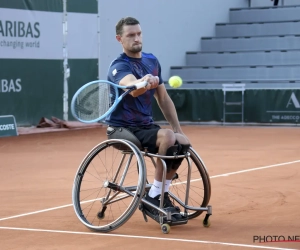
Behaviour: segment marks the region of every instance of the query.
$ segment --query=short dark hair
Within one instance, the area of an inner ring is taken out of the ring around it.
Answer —
[[[116,35],[122,35],[123,31],[123,26],[126,25],[135,25],[140,24],[138,20],[132,17],[123,17],[125,18],[121,18],[116,25]]]

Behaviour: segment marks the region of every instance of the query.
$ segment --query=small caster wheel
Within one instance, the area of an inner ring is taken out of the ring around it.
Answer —
[[[203,222],[203,226],[206,227],[210,227],[211,223],[209,219],[205,220],[204,218]]]
[[[161,229],[164,234],[168,234],[170,231],[170,225],[168,224],[163,224],[161,227]]]
[[[97,217],[99,220],[103,220],[105,217],[105,213],[103,212],[99,212],[97,213]]]

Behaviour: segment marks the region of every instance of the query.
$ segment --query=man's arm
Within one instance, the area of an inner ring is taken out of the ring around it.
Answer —
[[[129,86],[140,82],[147,81],[148,83],[148,85],[146,87],[132,91],[130,94],[134,97],[136,97],[143,94],[149,89],[156,88],[158,85],[158,81],[159,81],[158,77],[153,76],[151,75],[147,75],[140,79],[136,79],[136,78],[133,74],[129,74],[120,80],[119,84],[123,86]]]
[[[164,84],[162,84],[157,87],[155,94],[155,97],[160,108],[163,114],[166,119],[170,124],[174,132],[177,133],[184,134],[180,126],[180,125],[175,107],[173,102],[167,92]]]

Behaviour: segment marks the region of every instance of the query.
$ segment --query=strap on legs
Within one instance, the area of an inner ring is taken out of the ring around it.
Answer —
[[[181,155],[185,155],[187,152],[190,146],[189,144],[178,144],[180,145],[180,149],[178,154]],[[177,170],[181,164],[184,158],[177,158],[179,159],[175,159],[173,160],[172,169]]]
[[[178,155],[180,148],[179,150],[178,144],[174,144],[176,145],[171,146],[167,149],[166,156],[173,156]],[[173,170],[173,165],[174,159],[165,159],[165,160],[167,167],[167,172],[169,172],[172,168]]]

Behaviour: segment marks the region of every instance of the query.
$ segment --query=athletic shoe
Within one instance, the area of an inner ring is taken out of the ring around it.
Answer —
[[[178,206],[174,206],[173,202],[170,199],[168,192],[165,192],[164,195],[164,200],[163,209],[166,211],[170,211],[172,216],[172,220],[178,220],[182,219],[182,215],[180,213],[180,209]],[[153,198],[148,195],[148,193],[147,192],[145,199],[154,205],[158,207],[160,206],[160,196],[162,195],[157,195],[157,196]],[[146,204],[144,204],[144,206],[151,214],[155,216],[159,215],[159,213],[157,209],[151,207]]]

